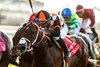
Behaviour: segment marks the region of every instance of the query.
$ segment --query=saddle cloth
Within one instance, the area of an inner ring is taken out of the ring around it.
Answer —
[[[70,53],[70,57],[65,61],[69,61],[70,58],[75,55],[77,51],[82,47],[70,38],[71,37],[65,36],[64,39],[66,45]]]

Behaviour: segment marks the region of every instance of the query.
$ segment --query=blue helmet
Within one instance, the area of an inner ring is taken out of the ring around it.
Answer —
[[[62,17],[67,17],[72,14],[70,9],[68,8],[66,8],[62,10]]]

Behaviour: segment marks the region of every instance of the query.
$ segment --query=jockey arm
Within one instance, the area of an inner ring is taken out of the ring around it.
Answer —
[[[70,25],[69,28],[72,29],[77,28],[79,24],[78,19],[77,18],[73,18],[72,23],[74,23]]]
[[[93,9],[89,9],[87,10],[86,11],[86,12],[89,18],[91,23],[90,22],[90,27],[94,26],[95,22],[95,15]]]
[[[90,16],[90,22],[91,20],[90,27],[94,26],[95,22],[95,16],[91,15],[93,16]]]
[[[69,29],[73,29],[78,27],[80,23],[80,19],[77,14],[72,14],[71,17],[70,21],[71,19]]]
[[[50,33],[51,36],[55,37],[59,37],[60,35],[60,29],[61,27],[60,22],[58,16],[57,18],[54,22],[53,27],[53,32]]]
[[[78,23],[77,22],[73,22],[75,23],[71,25],[67,28],[72,29],[78,27]]]

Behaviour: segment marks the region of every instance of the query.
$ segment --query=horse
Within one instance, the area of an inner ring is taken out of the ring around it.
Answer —
[[[62,67],[64,63],[63,62],[63,56],[62,49],[61,49],[56,45],[54,44],[56,43],[51,43],[51,41],[48,36],[45,35],[43,31],[41,31],[36,23],[28,23],[24,24],[22,28],[18,30],[13,38],[13,43],[16,48],[16,46],[21,48],[19,49],[23,54],[21,56],[19,64],[19,67],[42,67],[40,66],[47,67]],[[75,36],[71,37],[73,40],[81,46],[81,50],[80,48],[77,53],[68,61],[68,67],[87,67],[88,61],[88,56],[89,58],[88,52],[88,48],[87,50],[86,43],[81,39],[83,38],[75,37],[77,36],[73,37]],[[13,53],[17,54],[15,52]],[[13,49],[15,50],[15,48]],[[49,63],[48,61],[49,59]]]
[[[86,41],[88,46],[90,59],[89,58],[90,65],[94,66],[98,66],[98,62],[100,62],[100,58],[99,60],[100,56],[100,50],[99,52],[100,44],[99,46],[100,42],[96,43],[96,37],[95,39],[93,33],[89,33],[85,34],[81,33],[80,36]],[[98,37],[100,41],[100,36],[98,36]],[[99,66],[100,66],[100,65],[99,64]]]
[[[10,63],[14,64],[13,59],[12,61],[10,54],[11,56],[11,50],[13,46],[11,43],[10,39],[9,38],[6,34],[1,31],[0,32],[0,67],[8,67],[9,63]],[[17,64],[16,63],[16,65],[17,65]]]
[[[74,40],[72,41],[74,41],[81,46],[81,50],[80,48],[74,56],[72,56],[72,57],[68,62],[68,67],[87,67],[88,65],[88,61],[89,55],[87,45],[85,41],[80,37],[76,35],[71,35],[70,38]]]
[[[96,59],[96,56],[95,51],[93,46],[93,42],[92,39],[93,41],[92,36],[91,38],[89,32],[88,34],[84,34],[82,33],[78,36],[82,37],[87,44],[88,50],[89,48],[89,53],[90,59]]]
[[[21,56],[19,63],[19,67],[42,67],[40,66],[47,67],[63,67],[63,58],[62,49],[58,49],[60,48],[56,45],[55,44],[51,44],[51,40],[48,38],[49,37],[45,35],[44,32],[41,31],[35,23],[34,24],[32,23],[28,23],[24,25],[20,30],[20,37],[18,33],[16,33],[16,35],[18,34],[18,36],[14,37],[13,40],[14,41],[13,44],[14,44],[15,41],[14,40],[15,40],[19,43],[16,43],[20,45],[18,45],[20,50],[22,51],[20,52],[24,52]],[[24,42],[24,39],[26,41],[28,45],[27,44],[27,48],[24,49],[26,49],[25,52],[22,50],[21,49],[22,43],[20,42]],[[16,39],[19,38],[18,41]],[[23,41],[21,41],[22,39]]]

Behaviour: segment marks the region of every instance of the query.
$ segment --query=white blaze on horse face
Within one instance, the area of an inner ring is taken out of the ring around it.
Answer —
[[[19,42],[19,44],[23,44],[27,43],[26,39],[22,37]]]

